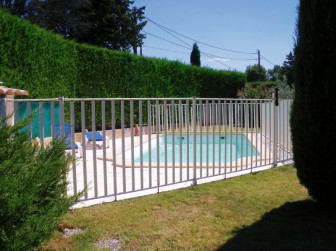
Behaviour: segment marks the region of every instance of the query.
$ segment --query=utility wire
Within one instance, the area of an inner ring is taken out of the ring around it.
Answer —
[[[172,43],[181,47],[191,49],[192,46],[190,45],[186,42],[170,32],[169,29],[163,26],[159,25],[159,29],[160,28],[178,40],[186,45],[187,47],[184,46],[173,42],[169,40],[165,39],[150,33],[146,32],[145,33],[153,36],[168,42]],[[219,60],[217,58],[223,58],[225,57],[219,57],[215,55],[210,54],[202,52],[201,53],[201,54],[211,59],[216,62],[225,66],[229,68],[230,71],[230,69],[237,70],[231,67],[226,64],[225,64]],[[215,58],[213,57],[218,57],[216,58]]]
[[[179,34],[173,31],[168,28],[156,23],[155,23],[158,27],[180,41],[188,46],[191,46],[183,40],[179,38],[173,34],[171,33],[173,32],[179,35]],[[230,69],[237,70],[233,68],[224,63],[217,59],[219,57],[215,56],[217,55],[212,55],[207,53],[201,52],[201,54],[215,61],[220,64],[224,65],[224,66],[228,67],[229,71]],[[149,20],[152,22],[154,21]],[[217,58],[213,58],[216,57],[217,57]],[[222,58],[221,56],[220,58]]]
[[[192,47],[187,47],[176,43],[166,39],[150,33],[145,31],[143,31],[144,33],[157,38],[165,41],[180,47],[190,50],[191,48]]]
[[[191,49],[191,47],[187,47],[176,43],[171,41],[155,35],[145,31],[142,31],[146,34],[153,36],[157,38],[173,44],[189,50]],[[200,53],[211,59],[229,68],[229,69],[233,69],[233,68],[223,63],[215,58],[214,58],[210,56],[208,55],[210,54],[202,53],[202,52]]]
[[[153,36],[157,38],[173,44],[189,50],[191,49],[191,47],[189,44],[190,47],[187,47],[183,45],[178,44],[169,40],[158,36],[148,32],[144,31],[142,31],[146,34]],[[207,57],[217,62],[218,63],[223,65],[229,68],[230,69],[237,70],[227,65],[215,58],[210,55],[212,54],[208,54],[206,53],[202,52],[200,53]],[[182,40],[181,40],[181,41],[185,42]]]
[[[237,70],[225,64],[217,59],[210,56],[208,55],[210,54],[199,52],[203,55],[204,55],[209,58],[217,62],[218,63],[219,63],[229,68],[229,70],[232,69],[236,71]]]
[[[182,54],[190,54],[190,53],[178,51],[164,49],[156,47],[151,46],[143,45],[143,47],[148,48],[156,49],[159,50],[164,51],[177,53]]]
[[[263,56],[260,57],[262,58],[274,66],[276,65],[274,64]]]
[[[231,61],[231,60],[244,61],[255,61],[258,59],[248,58],[231,58],[219,56],[208,53],[204,53],[204,54],[208,54],[207,55],[215,58],[216,59],[225,59]],[[189,55],[190,53],[191,52],[186,52],[171,50],[161,48],[152,46],[144,45],[143,46],[143,47],[148,48],[164,51],[177,53],[180,54],[184,54]]]
[[[161,29],[175,38],[189,47],[191,47],[191,45],[186,42],[173,34],[169,31],[169,29],[162,26],[163,27],[159,26],[160,29],[161,27]]]
[[[191,45],[187,43],[183,40],[176,36],[170,32],[169,31],[168,29],[162,26],[163,27],[158,27],[160,28],[164,31],[166,32],[175,38],[189,47],[191,46]],[[214,57],[226,59],[235,60],[247,61],[248,60],[257,60],[255,59],[236,59],[224,57],[219,56],[207,53],[204,53],[213,57]]]
[[[226,49],[219,47],[208,44],[197,40],[184,35],[179,33],[164,26],[148,18],[146,18],[148,21],[161,28],[161,29],[165,29],[180,36],[198,43],[210,47],[225,51],[237,53],[246,54],[258,54],[254,52],[248,52],[238,51]]]
[[[259,59],[251,58],[232,58],[219,56],[208,53],[207,53],[208,55],[218,58],[223,59],[227,59],[231,61],[231,60],[244,61],[253,61],[251,60],[255,61]]]
[[[202,52],[201,53],[201,54],[215,61],[220,64],[224,65],[224,66],[228,67],[229,70],[234,68],[229,66],[226,64],[225,64],[219,60],[213,57],[209,54]],[[191,47],[191,45],[190,45],[183,40],[179,38],[170,32],[169,29],[168,29],[164,27],[159,27],[163,30],[175,38],[189,47]]]

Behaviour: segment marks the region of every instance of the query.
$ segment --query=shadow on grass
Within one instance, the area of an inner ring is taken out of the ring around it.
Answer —
[[[281,250],[302,250],[306,251],[311,250],[336,250],[336,213],[327,212],[318,209],[313,202],[309,200],[286,203],[286,204],[265,214],[258,222],[235,231],[235,236],[223,245],[219,250]]]

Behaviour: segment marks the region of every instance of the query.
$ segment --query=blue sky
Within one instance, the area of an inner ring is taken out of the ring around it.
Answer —
[[[300,0],[182,0],[135,0],[135,6],[146,6],[145,16],[155,22],[183,35],[204,43],[225,49],[243,52],[255,53],[259,49],[262,57],[261,64],[267,69],[273,68],[273,64],[282,65],[287,54],[294,48],[294,34],[297,15],[297,6]],[[189,64],[191,48],[194,41],[173,33],[180,41],[153,23],[148,22],[143,31],[150,33],[144,41],[143,56],[165,58],[171,60],[177,60]],[[246,66],[257,63],[257,54],[251,54],[235,53],[214,48],[198,43],[199,48],[202,53],[210,54],[210,58],[203,54],[201,58],[201,64],[211,68],[229,70],[245,71]],[[155,36],[162,38],[183,46],[179,46],[160,39]]]

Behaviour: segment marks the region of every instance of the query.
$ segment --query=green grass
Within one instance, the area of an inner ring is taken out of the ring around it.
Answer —
[[[318,211],[309,197],[305,188],[300,185],[294,167],[281,167],[272,170],[236,178],[140,198],[127,200],[70,211],[62,221],[62,226],[78,227],[85,228],[87,232],[65,239],[60,232],[55,232],[52,240],[45,246],[44,250],[99,250],[95,244],[99,240],[110,238],[116,238],[121,242],[122,250],[214,250],[218,249],[227,250],[333,250],[336,246],[336,216]]]

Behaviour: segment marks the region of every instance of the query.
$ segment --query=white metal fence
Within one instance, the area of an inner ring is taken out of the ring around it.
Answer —
[[[69,194],[88,188],[81,201],[103,202],[154,193],[226,178],[275,166],[279,162],[292,161],[291,139],[289,123],[289,116],[292,104],[290,100],[282,100],[277,107],[273,99],[213,99],[191,98],[164,98],[133,99],[111,98],[81,99],[56,98],[50,99],[1,100],[3,107],[14,101],[15,121],[19,121],[26,115],[34,112],[34,120],[27,129],[31,130],[32,137],[39,140],[44,148],[53,137],[67,135],[69,147],[68,152],[76,157],[69,175]]]

